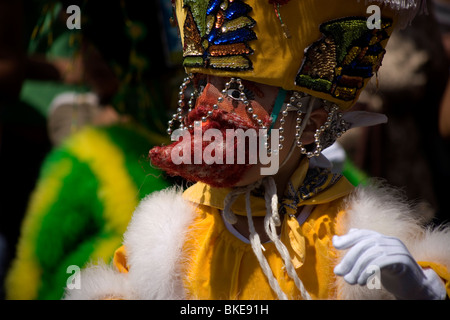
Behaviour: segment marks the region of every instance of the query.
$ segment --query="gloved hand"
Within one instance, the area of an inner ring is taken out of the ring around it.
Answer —
[[[406,247],[398,238],[386,236],[374,231],[361,229],[351,229],[346,235],[340,236],[334,236],[332,240],[334,247],[339,250],[349,249],[342,260],[334,269],[334,273],[339,276],[343,276],[345,281],[352,284],[366,285],[368,279],[373,273],[373,266],[378,267],[380,271],[380,280],[385,289],[390,292],[399,299],[445,299],[446,293],[444,283],[432,269],[423,269],[419,266],[411,255]]]

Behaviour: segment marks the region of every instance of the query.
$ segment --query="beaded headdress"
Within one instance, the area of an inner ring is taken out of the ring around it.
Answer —
[[[385,53],[385,47],[395,25],[406,26],[419,11],[426,10],[425,0],[261,0],[172,0],[173,7],[183,46],[183,65],[189,75],[180,88],[179,100],[177,112],[169,122],[168,134],[172,133],[174,122],[180,122],[180,128],[193,129],[184,118],[192,109],[198,91],[193,90],[188,104],[185,95],[187,85],[193,82],[193,74],[205,74],[231,78],[227,85],[239,82],[240,100],[248,105],[247,110],[254,122],[262,129],[269,129],[268,125],[254,113],[248,102],[241,80],[247,80],[280,88],[270,119],[272,127],[280,116],[280,150],[283,146],[283,124],[289,111],[297,111],[296,144],[307,157],[317,156],[346,130],[360,124],[347,122],[342,119],[342,112],[351,108],[370,79],[378,71]],[[328,118],[324,126],[318,129],[315,135],[315,149],[307,150],[300,141],[302,132],[313,107],[318,101],[328,112]],[[201,118],[204,122],[219,108],[220,100]],[[225,88],[220,99],[226,98],[227,87]],[[374,115],[381,122],[386,122],[385,118]]]
[[[375,0],[369,1],[347,0],[174,0],[174,6],[183,46],[183,64],[188,73],[200,73],[228,77],[234,77],[305,93],[335,103],[343,110],[350,108],[356,101],[361,91],[380,66],[388,39],[396,22],[404,26],[410,22],[416,13],[424,7],[424,0]],[[370,5],[376,5],[374,11],[368,10]]]

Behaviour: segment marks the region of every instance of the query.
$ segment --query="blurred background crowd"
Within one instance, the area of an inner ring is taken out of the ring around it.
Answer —
[[[173,25],[171,0],[142,1],[130,0],[117,0],[105,2],[88,0],[18,1],[0,0],[0,299],[61,299],[69,275],[68,266],[83,266],[90,261],[103,260],[108,262],[121,242],[123,233],[136,205],[145,195],[173,184],[186,184],[179,179],[168,177],[151,166],[147,158],[148,150],[153,146],[168,142],[166,124],[177,105],[179,86],[186,75],[181,67],[181,50],[177,30]],[[368,177],[384,178],[391,184],[403,189],[408,199],[414,201],[429,223],[450,221],[450,201],[446,198],[450,188],[450,85],[448,81],[450,61],[450,0],[428,1],[428,14],[417,17],[411,26],[392,35],[381,69],[364,92],[355,108],[385,113],[389,119],[388,124],[370,128],[354,129],[345,134],[334,147],[336,167],[355,185],[365,182]],[[70,4],[80,7],[81,29],[67,27],[67,21],[73,13],[65,11]]]

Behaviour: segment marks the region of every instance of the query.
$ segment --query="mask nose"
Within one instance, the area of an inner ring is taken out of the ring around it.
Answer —
[[[196,107],[208,107],[212,110],[215,109],[224,111],[228,113],[235,113],[235,107],[233,106],[232,99],[229,99],[227,95],[224,96],[221,91],[215,85],[211,83],[207,83],[201,94],[197,100]]]
[[[269,116],[267,112],[263,107],[251,100],[247,100],[249,101],[248,105],[244,104],[243,100],[238,97],[240,93],[238,89],[229,89],[223,93],[222,91],[226,84],[217,84],[208,82],[197,100],[196,108],[206,108],[211,111],[218,110],[231,114],[233,114],[241,118],[252,122],[256,125],[267,125],[267,120]]]

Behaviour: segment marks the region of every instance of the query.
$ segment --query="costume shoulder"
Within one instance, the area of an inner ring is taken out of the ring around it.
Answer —
[[[129,269],[129,278],[140,298],[147,299],[179,299],[184,296],[179,267],[182,256],[182,249],[188,228],[194,217],[193,206],[182,198],[182,189],[170,188],[157,193],[152,194],[139,204],[124,236],[124,244],[127,249],[127,254]]]
[[[403,239],[415,234],[422,229],[422,225],[426,223],[425,218],[412,203],[408,201],[402,191],[391,186],[383,182],[375,180],[371,180],[367,184],[356,187],[353,192],[346,197],[344,201],[344,206],[346,214],[341,216],[338,222],[338,227],[337,232],[339,235],[347,233],[351,228],[368,229],[376,231],[384,234],[398,237]]]
[[[156,192],[149,195],[142,200],[136,209],[124,235],[124,245],[126,249],[126,254],[128,269],[128,273],[121,273],[114,266],[102,264],[95,266],[91,266],[81,271],[81,289],[66,289],[65,299],[183,299],[184,293],[179,269],[182,256],[182,249],[185,237],[189,226],[194,217],[194,207],[182,198],[182,189],[175,187],[172,187]]]
[[[450,272],[450,250],[448,246],[450,242],[450,225],[430,226],[429,222],[421,208],[407,200],[402,191],[381,182],[373,181],[367,185],[357,187],[344,201],[344,214],[338,216],[336,227],[336,233],[341,236],[353,228],[374,230],[385,235],[397,237],[404,243],[417,262],[422,265],[429,263],[433,265],[437,264],[445,270],[440,276],[448,282],[443,274]],[[389,298],[390,294],[381,290],[369,290],[365,287],[346,285],[345,281],[341,281],[338,285],[341,291],[340,295],[345,299],[359,299],[370,298],[379,299]]]

